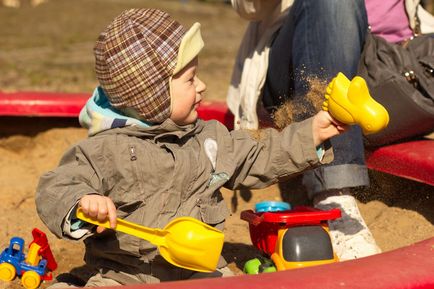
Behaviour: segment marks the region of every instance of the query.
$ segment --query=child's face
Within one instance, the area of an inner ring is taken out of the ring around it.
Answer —
[[[172,77],[171,85],[172,111],[170,118],[172,120],[179,125],[186,125],[195,122],[198,116],[196,109],[202,99],[202,94],[206,89],[206,85],[196,76],[198,65],[198,57],[191,61],[188,65]]]

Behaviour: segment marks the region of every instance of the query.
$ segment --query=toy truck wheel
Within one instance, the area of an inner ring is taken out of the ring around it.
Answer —
[[[259,268],[261,264],[261,262],[257,257],[246,262],[243,271],[247,274],[258,274],[259,272]]]
[[[37,273],[33,271],[28,271],[24,273],[21,279],[21,282],[23,286],[27,289],[35,289],[40,285],[41,279],[40,275]]]
[[[8,263],[4,263],[0,264],[0,280],[6,281],[10,281],[14,279],[16,275],[16,270],[14,266]]]
[[[255,258],[246,262],[243,271],[247,274],[255,274],[271,272],[276,272],[276,268],[273,263],[269,260],[264,258]]]

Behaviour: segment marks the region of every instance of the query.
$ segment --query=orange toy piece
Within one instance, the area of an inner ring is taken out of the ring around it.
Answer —
[[[340,261],[333,251],[327,222],[322,222],[316,225],[298,226],[278,230],[275,252],[270,256],[276,267],[277,271],[281,271],[289,269],[293,269],[333,263]]]
[[[366,82],[362,77],[356,76],[350,81],[343,73],[339,73],[330,83],[327,88],[322,108],[330,113],[334,118],[343,123],[351,125],[356,124],[360,125],[365,135],[379,132],[387,126],[389,121],[389,116],[387,110],[379,103],[374,100],[370,95]]]

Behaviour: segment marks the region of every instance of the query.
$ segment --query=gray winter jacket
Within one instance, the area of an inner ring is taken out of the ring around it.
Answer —
[[[219,190],[222,187],[237,189],[242,187],[255,188],[262,188],[277,182],[280,178],[310,169],[322,163],[329,163],[333,158],[332,148],[326,148],[324,157],[319,161],[312,137],[312,119],[290,125],[280,132],[274,129],[266,129],[259,132],[260,139],[256,140],[251,133],[242,130],[230,131],[217,121],[206,122],[199,119],[195,124],[179,127],[169,119],[160,125],[143,128],[131,126],[106,130],[86,139],[69,149],[61,160],[57,168],[43,175],[38,186],[36,198],[37,210],[42,220],[54,234],[60,238],[65,236],[63,228],[66,216],[82,197],[87,194],[100,194],[110,197],[117,207],[117,217],[146,226],[162,228],[172,219],[180,216],[191,216],[221,229],[228,214],[228,210]],[[86,261],[90,265],[124,271],[127,267],[138,267],[153,260],[157,254],[156,248],[146,241],[121,233],[107,230],[101,234],[92,234],[85,239],[86,247]]]

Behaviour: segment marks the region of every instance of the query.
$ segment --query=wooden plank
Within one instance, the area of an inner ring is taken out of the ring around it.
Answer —
[[[234,115],[229,111],[225,102],[221,101],[202,101],[197,111],[200,118],[206,120],[210,120],[214,119],[219,121],[223,124],[229,129],[233,129],[234,123]]]
[[[392,251],[354,260],[298,269],[254,275],[244,275],[232,277],[169,282],[157,284],[129,285],[121,287],[125,289],[137,289],[141,288],[158,289],[162,288],[177,289],[219,289],[223,288],[238,289],[258,289],[269,288],[290,289],[294,288],[307,289],[330,289],[341,288],[364,289],[384,289],[388,288],[401,289],[423,289],[434,288],[434,237],[409,246]],[[109,287],[115,289],[118,287]]]
[[[0,92],[0,116],[13,116],[36,117],[77,117],[82,107],[83,107],[90,96],[89,94],[81,93],[72,94],[70,93],[44,92],[12,92],[10,93]]]
[[[434,186],[434,140],[418,140],[381,147],[367,153],[367,157],[366,160],[368,168],[401,177],[425,183]]]
[[[367,166],[371,169],[391,174],[397,176],[425,183],[430,185],[434,185],[434,140],[422,140],[386,146],[367,152]],[[51,117],[77,117],[80,111],[90,96],[90,94],[84,93],[31,92],[12,92],[10,93],[0,92],[0,116]],[[228,109],[224,101],[203,101],[198,109],[199,117],[205,120],[215,119],[221,122],[231,130],[233,127],[234,118]]]

